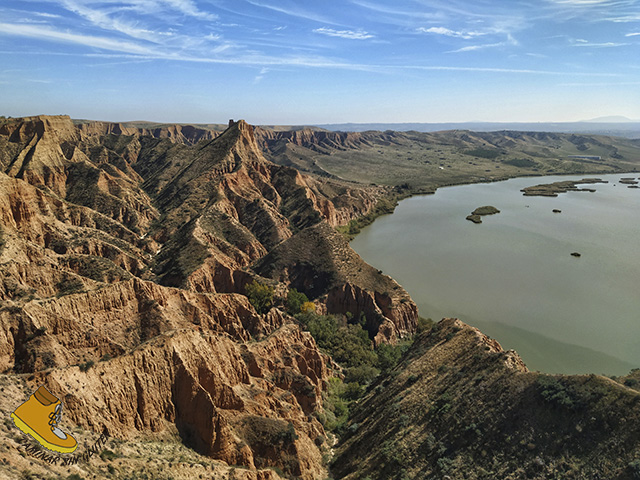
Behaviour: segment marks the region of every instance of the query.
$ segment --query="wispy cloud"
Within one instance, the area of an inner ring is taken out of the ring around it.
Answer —
[[[548,55],[540,54],[541,53],[526,52],[525,55],[536,58],[548,58]]]
[[[604,20],[607,20],[616,23],[625,23],[636,22],[640,21],[640,14],[631,14],[629,15],[623,15],[615,17],[608,17]]]
[[[640,36],[640,32],[631,32],[633,33],[629,33],[624,36],[627,37]]]
[[[601,5],[615,3],[610,0],[551,0],[551,2],[557,4],[562,5],[585,6]]]
[[[572,45],[573,47],[594,48],[609,48],[627,46],[632,44],[628,43],[623,43],[607,42],[601,43],[579,42],[581,43],[576,43]]]
[[[552,17],[557,20],[563,19],[571,19],[580,18],[589,23],[596,23],[604,21],[608,22],[621,23],[640,21],[640,15],[638,12],[639,5],[637,0],[546,0],[546,4],[553,10]]]
[[[457,53],[475,51],[493,48],[502,47],[508,45],[506,42],[497,42],[499,43],[486,44],[467,46],[454,50],[449,51],[446,53]]]
[[[161,18],[172,12],[204,21],[213,21],[219,18],[217,14],[199,9],[194,0],[80,0],[48,0],[49,2],[58,4],[63,8],[69,11],[85,16],[91,21],[91,16],[96,16],[100,14],[104,17],[119,13],[130,12],[135,12],[136,14],[151,17],[155,16]]]
[[[102,37],[65,32],[38,25],[24,24],[14,24],[0,23],[0,34],[19,36],[23,37],[34,38],[62,43],[69,43],[107,50],[142,55],[149,55],[157,52],[149,48],[133,42],[125,41]]]
[[[59,52],[61,55],[82,56],[91,58],[112,59],[120,59],[136,61],[145,60],[164,60],[184,62],[254,66],[263,68],[256,78],[265,75],[270,67],[283,66],[306,68],[317,68],[376,72],[382,74],[396,73],[412,71],[441,71],[480,72],[509,74],[575,76],[588,77],[617,77],[616,73],[588,72],[577,72],[525,69],[511,69],[488,67],[475,67],[436,65],[407,65],[367,64],[336,60],[318,56],[298,56],[266,55],[258,53],[247,53],[223,57],[176,51],[167,51],[155,45],[142,45],[138,43],[96,36],[77,34],[36,25],[0,23],[0,35],[9,35],[40,39],[58,43],[70,43],[110,51],[115,53],[92,53],[76,54]],[[26,52],[7,51],[0,53],[21,55],[25,53],[48,56],[51,52],[44,51],[38,52],[34,51]]]
[[[403,66],[402,69],[413,70],[438,71],[482,72],[490,73],[513,74],[535,75],[550,76],[563,76],[598,77],[616,77],[620,75],[615,73],[589,72],[578,72],[556,71],[544,70],[522,69],[512,69],[493,67],[473,67],[451,66]]]
[[[125,21],[111,16],[108,11],[90,8],[77,1],[71,0],[64,0],[63,5],[67,10],[87,20],[92,24],[104,30],[108,30],[122,33],[130,37],[138,39],[142,39],[154,42],[159,42],[163,35],[167,36],[172,34],[169,32],[155,32],[146,28],[139,27],[140,22]]]
[[[62,18],[60,15],[48,13],[46,12],[28,12],[30,13],[37,16],[51,19],[55,19]]]
[[[264,67],[260,70],[260,71],[258,75],[254,78],[253,82],[254,84],[258,84],[264,77],[269,71],[269,69]]]
[[[446,16],[441,12],[431,10],[427,11],[420,9],[410,9],[400,7],[395,4],[391,5],[387,4],[379,4],[364,0],[351,0],[351,3],[376,15],[376,21],[383,23],[387,23],[395,25],[414,26],[416,21],[426,21],[441,22],[445,20]]]
[[[193,0],[164,0],[164,4],[165,3],[176,10],[186,15],[207,20],[214,20],[218,18],[218,16],[209,12],[202,11],[198,8]],[[163,3],[162,0],[160,0],[160,3]]]
[[[313,32],[328,36],[356,40],[362,40],[369,39],[375,36],[365,31],[341,30],[330,29],[332,28],[321,27],[323,28],[314,29]]]
[[[475,51],[502,47],[511,46],[515,46],[519,45],[519,42],[509,34],[506,41],[498,42],[487,44],[483,44],[467,46],[454,50],[447,52],[448,53],[457,53]]]
[[[572,82],[574,83],[561,83],[557,86],[564,87],[612,87],[629,86],[633,86],[640,85],[640,82],[611,82],[589,83],[578,83]]]
[[[287,2],[279,1],[276,5],[257,0],[245,0],[251,5],[277,12],[285,15],[326,24],[337,25],[342,25],[337,23],[329,16],[310,11],[299,8],[299,2]]]
[[[451,37],[467,39],[471,39],[479,36],[486,35],[486,32],[470,31],[456,31],[443,27],[431,27],[429,28],[421,27],[416,30],[419,32],[433,34],[442,35]]]

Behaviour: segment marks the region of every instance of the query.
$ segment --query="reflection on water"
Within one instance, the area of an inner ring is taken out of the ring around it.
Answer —
[[[611,183],[594,185],[596,193],[570,192],[554,198],[522,196],[519,190],[526,186],[555,181],[568,177],[522,178],[496,183],[443,188],[431,196],[414,197],[401,202],[393,215],[382,217],[356,237],[351,245],[366,261],[396,278],[409,292],[419,306],[421,315],[436,319],[446,316],[456,316],[498,339],[505,348],[516,348],[530,368],[548,372],[621,374],[640,365],[640,227],[637,216],[640,205],[640,189],[629,189],[617,181],[633,174],[599,176]],[[484,218],[478,226],[464,219],[472,210],[482,205],[495,205],[502,213]],[[570,256],[571,252],[581,252],[581,258]]]

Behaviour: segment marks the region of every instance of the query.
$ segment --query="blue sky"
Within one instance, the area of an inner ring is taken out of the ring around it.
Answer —
[[[565,121],[573,121],[614,114],[640,120],[640,0],[321,0],[3,0],[0,4],[0,115],[68,114],[73,117],[116,121],[147,120],[166,122],[225,122],[230,118],[243,118],[255,124],[300,124],[352,122]]]

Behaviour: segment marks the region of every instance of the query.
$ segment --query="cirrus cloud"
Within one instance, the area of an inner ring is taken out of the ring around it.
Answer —
[[[362,40],[369,39],[375,36],[365,31],[341,30],[337,30],[329,28],[323,27],[312,30],[314,33],[318,33],[324,35],[334,37],[357,40]]]

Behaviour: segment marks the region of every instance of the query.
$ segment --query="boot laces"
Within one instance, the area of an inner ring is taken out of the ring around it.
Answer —
[[[60,420],[62,411],[62,405],[58,404],[55,408],[55,410],[49,414],[50,421],[48,422],[51,427],[52,432],[57,436],[63,440],[67,438],[66,434],[59,428],[58,429],[57,425]]]

